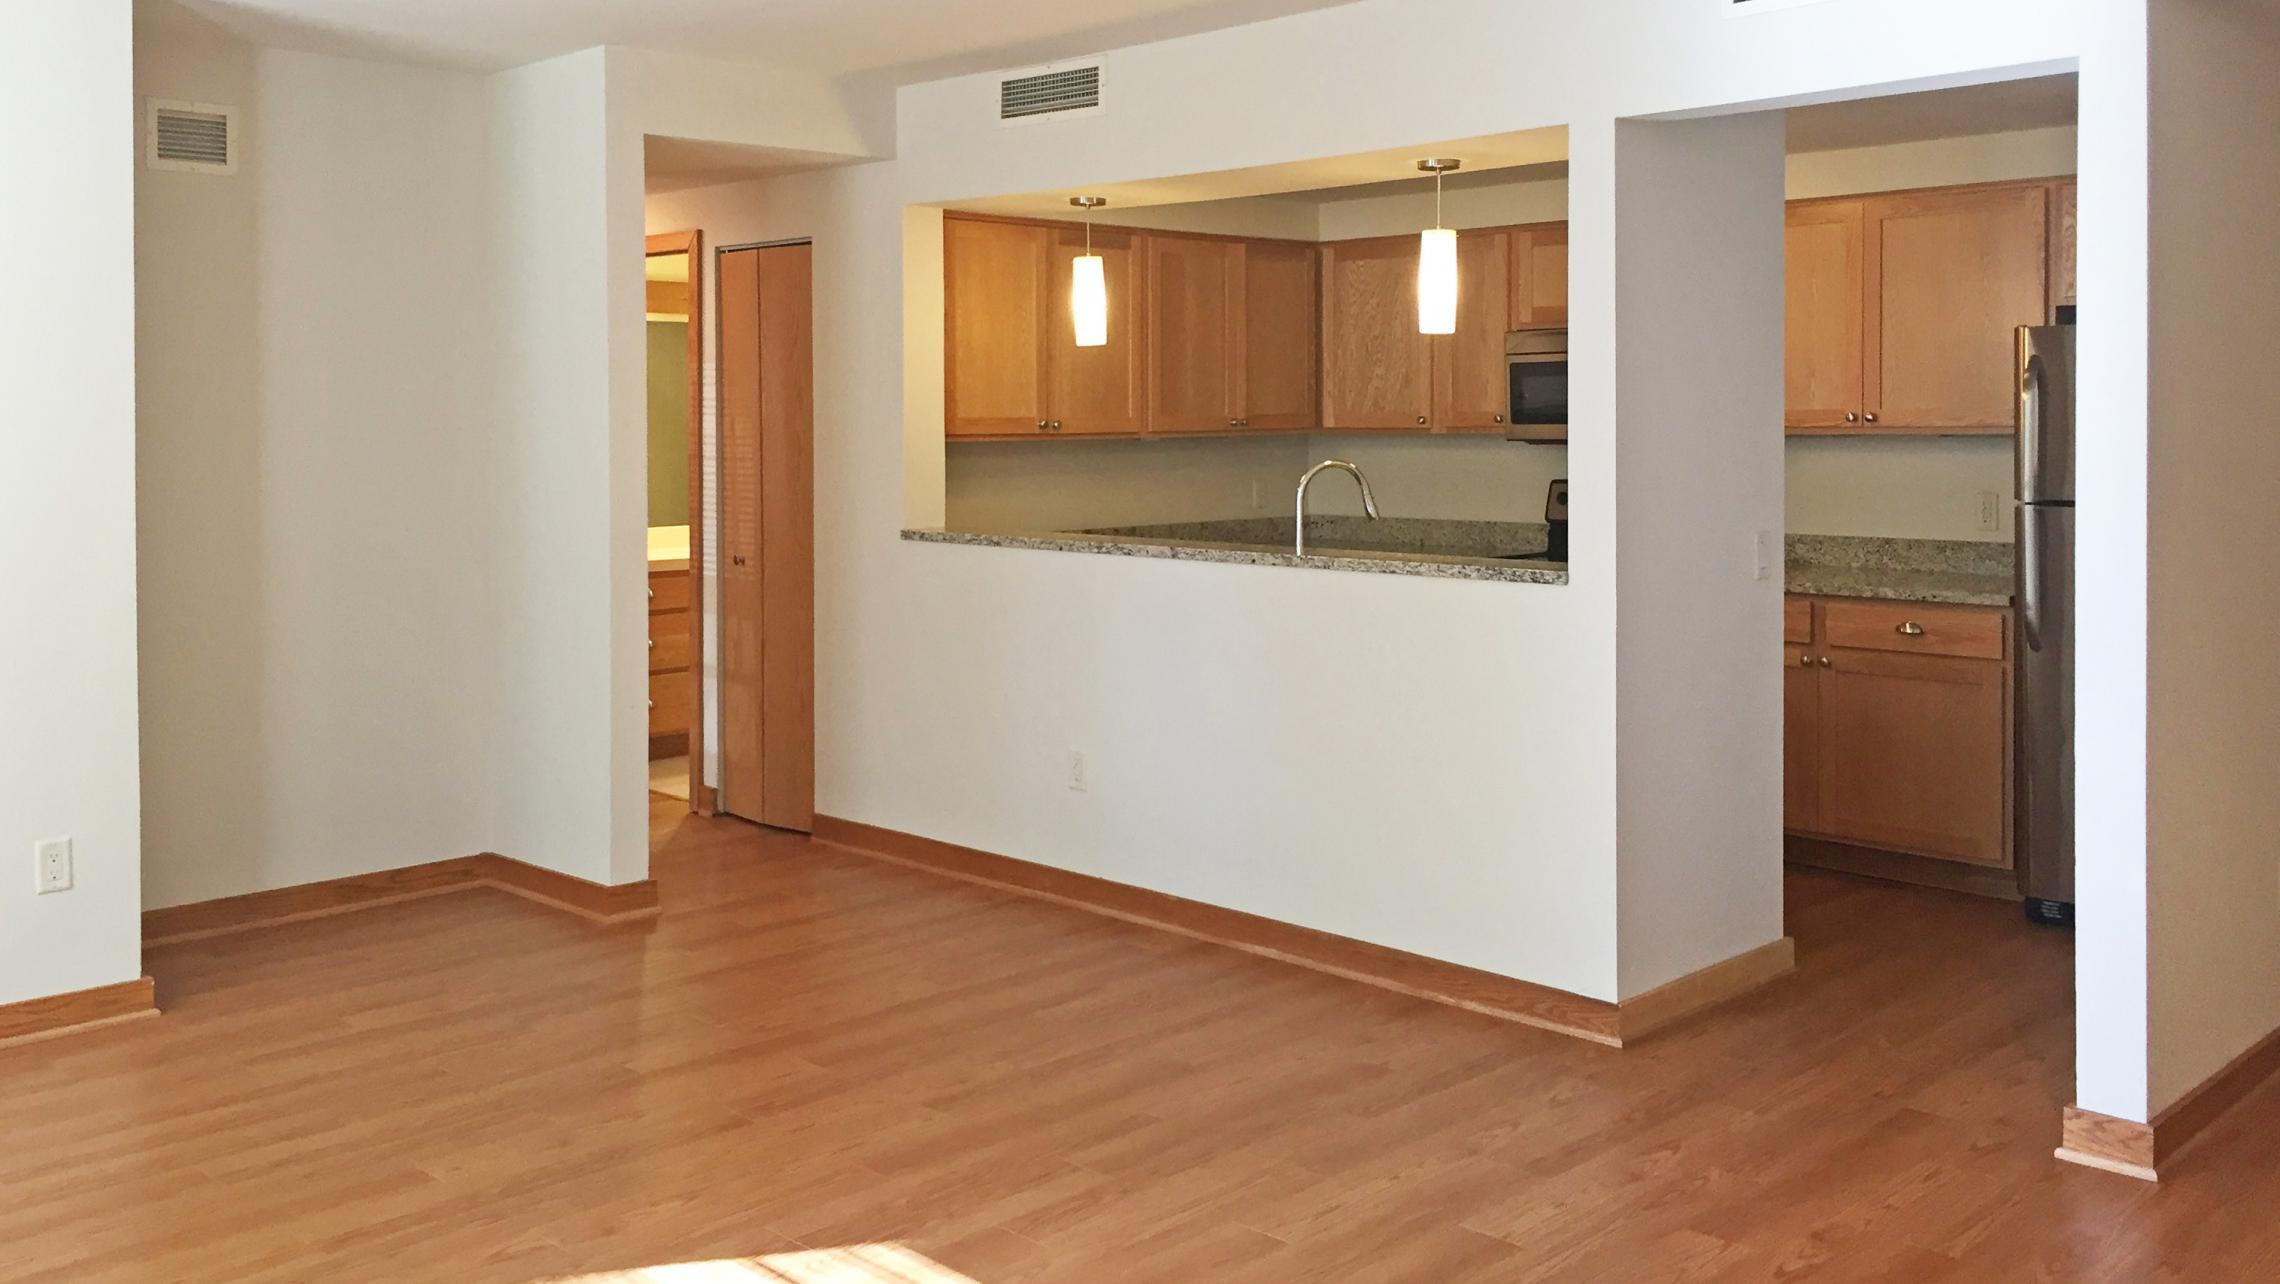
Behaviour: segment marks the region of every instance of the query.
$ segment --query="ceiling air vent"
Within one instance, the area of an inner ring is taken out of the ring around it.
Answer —
[[[148,164],[151,169],[224,174],[234,173],[238,159],[237,110],[230,107],[154,99],[150,101],[146,131]]]
[[[1080,65],[1058,65],[1042,67],[1008,77],[1000,81],[1000,120],[1002,124],[1027,123],[1043,119],[1099,114],[1103,109],[1101,90],[1101,67],[1097,62]]]

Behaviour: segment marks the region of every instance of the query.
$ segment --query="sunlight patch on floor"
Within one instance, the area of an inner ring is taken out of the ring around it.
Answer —
[[[666,1264],[548,1280],[539,1284],[980,1284],[970,1278],[899,1244],[877,1243],[773,1254],[761,1257]]]

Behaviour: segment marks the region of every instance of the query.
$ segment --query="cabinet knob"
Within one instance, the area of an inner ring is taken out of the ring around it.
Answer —
[[[1050,421],[1046,419],[1041,419],[1037,421],[1037,430],[1042,431],[1050,431]]]
[[[1237,421],[1239,427],[1249,427],[1249,422],[1248,418],[1243,418]]]
[[[1850,423],[1858,422],[1859,418],[1858,414],[1853,412],[1847,412],[1845,416],[1845,422]]]
[[[1239,419],[1230,419],[1228,422],[1228,426],[1232,428],[1241,426],[1243,421]]]
[[[1813,657],[1801,654],[1798,658],[1799,667],[1811,667],[1814,662]]]
[[[1871,424],[1878,422],[1878,414],[1871,412],[1864,416],[1866,422]]]
[[[1833,667],[1833,662],[1831,658],[1827,656],[1821,656],[1818,660],[1819,666],[1825,668]]]
[[[1495,414],[1493,417],[1493,423],[1502,424],[1505,422],[1505,416],[1502,414]]]
[[[1061,431],[1063,426],[1061,420],[1055,419],[1051,421],[1050,430],[1057,433]]]
[[[1421,426],[1428,424],[1428,417],[1420,415],[1416,418],[1416,423]]]
[[[1902,636],[1915,637],[1921,637],[1927,632],[1921,624],[1912,620],[1904,622],[1896,627],[1896,632]]]

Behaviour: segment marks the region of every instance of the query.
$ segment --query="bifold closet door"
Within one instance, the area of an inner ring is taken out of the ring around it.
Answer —
[[[725,812],[775,827],[809,831],[814,819],[812,250],[807,244],[728,251],[718,261],[720,396],[719,420],[720,804]]]

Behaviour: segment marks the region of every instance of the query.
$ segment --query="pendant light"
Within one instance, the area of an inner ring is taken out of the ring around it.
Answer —
[[[1085,211],[1086,246],[1084,255],[1074,258],[1072,265],[1071,300],[1075,347],[1101,347],[1107,344],[1108,308],[1103,259],[1092,251],[1092,212],[1107,203],[1107,199],[1099,196],[1078,196],[1070,198],[1071,204]]]
[[[1418,276],[1418,327],[1421,334],[1442,335],[1455,333],[1458,287],[1457,232],[1442,226],[1442,176],[1461,167],[1459,159],[1431,158],[1417,161],[1417,168],[1435,176],[1435,227],[1422,232]]]

